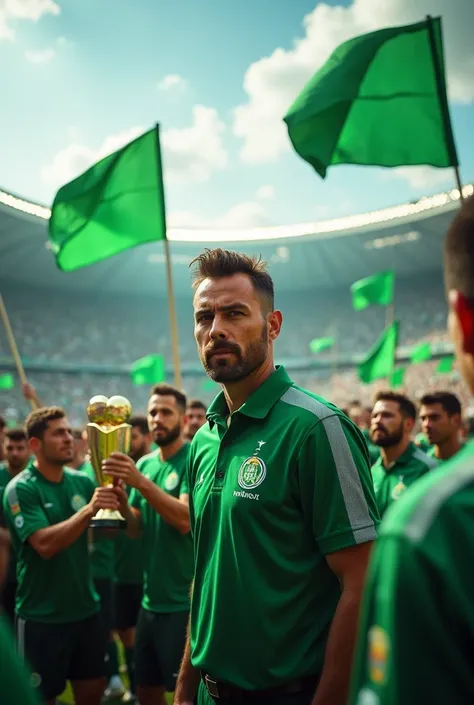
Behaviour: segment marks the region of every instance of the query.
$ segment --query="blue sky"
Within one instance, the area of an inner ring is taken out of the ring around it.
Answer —
[[[311,0],[174,0],[170,2],[147,0],[68,0],[13,0],[0,4],[0,61],[3,68],[0,119],[0,187],[49,205],[56,189],[102,155],[159,121],[162,125],[169,222],[173,225],[204,227],[243,227],[317,220],[383,207],[452,187],[452,173],[424,168],[389,170],[336,166],[324,182],[290,150],[281,118],[310,75],[316,71],[335,46],[349,37],[384,26],[420,20],[427,13],[443,15],[452,115],[465,183],[474,181],[474,150],[472,140],[474,117],[474,48],[471,37],[474,15],[473,0],[330,0],[324,4]]]

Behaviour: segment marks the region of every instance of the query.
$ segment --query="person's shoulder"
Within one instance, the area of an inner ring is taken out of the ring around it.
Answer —
[[[139,470],[143,472],[147,468],[151,466],[156,462],[159,457],[159,449],[156,449],[145,455],[137,461],[136,465]]]
[[[429,470],[439,467],[440,464],[438,460],[434,457],[415,445],[414,444],[413,459],[419,463],[424,466]]]
[[[470,443],[454,457],[421,478],[408,489],[399,500],[391,505],[381,525],[380,535],[403,538],[412,544],[421,544],[430,534],[433,529],[443,524],[452,513],[453,508],[464,504],[474,511],[474,443]]]
[[[345,422],[351,423],[342,410],[324,398],[319,396],[312,392],[294,384],[288,388],[280,398],[279,403],[286,406],[286,412],[295,418],[310,425],[324,420],[331,417],[336,417]]]
[[[67,467],[64,467],[64,476],[69,480],[80,483],[89,484],[92,480],[90,472],[93,472],[92,467],[88,468],[83,468],[79,470]]]

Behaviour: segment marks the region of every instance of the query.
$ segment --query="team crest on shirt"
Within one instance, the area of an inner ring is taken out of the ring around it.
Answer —
[[[373,626],[368,633],[368,668],[369,676],[374,684],[381,685],[385,682],[386,676],[388,658],[390,646],[388,634],[380,626]]]
[[[265,462],[259,457],[253,455],[245,460],[240,467],[238,475],[238,483],[241,488],[245,490],[250,490],[256,488],[264,481],[267,472]]]
[[[86,500],[83,496],[79,494],[75,494],[72,498],[71,501],[71,505],[74,510],[76,512],[83,508],[86,504]]]
[[[30,679],[30,684],[33,689],[37,688],[41,685],[42,681],[40,674],[39,674],[35,672],[31,674]]]
[[[21,514],[16,516],[14,521],[15,525],[18,529],[21,529],[23,527],[24,523],[24,519],[22,515]]]
[[[20,513],[21,511],[20,507],[18,503],[14,503],[10,505],[10,509],[13,516],[14,516]]]
[[[391,494],[392,501],[393,500],[398,500],[403,493],[407,488],[403,481],[403,476],[400,476],[398,482],[394,488]]]
[[[179,476],[177,472],[175,471],[171,471],[166,478],[164,485],[166,490],[171,491],[175,489],[178,486],[179,482]]]

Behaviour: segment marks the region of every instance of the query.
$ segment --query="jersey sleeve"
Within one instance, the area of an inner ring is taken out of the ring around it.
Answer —
[[[142,499],[143,499],[141,494],[136,488],[132,488],[131,493],[130,491],[129,502],[130,506],[138,510],[140,510],[141,506]]]
[[[474,649],[472,599],[470,588],[473,582],[469,575],[470,567],[466,567],[465,582],[456,573],[452,574],[443,567],[437,557],[431,559],[403,536],[381,536],[376,543],[370,564],[364,597],[351,688],[350,705],[372,702],[382,705],[417,705],[421,703],[458,703],[471,701],[474,693],[474,683],[471,654]]]
[[[298,455],[299,488],[304,516],[322,553],[327,554],[375,539],[379,516],[375,500],[369,457],[366,443],[359,431],[346,417],[335,414],[325,418],[314,425],[304,439]]]
[[[9,529],[17,535],[21,542],[25,542],[34,533],[39,530],[50,526],[49,521],[41,505],[39,497],[34,488],[24,482],[20,481],[8,487],[5,493],[4,500],[4,511],[7,524]]]

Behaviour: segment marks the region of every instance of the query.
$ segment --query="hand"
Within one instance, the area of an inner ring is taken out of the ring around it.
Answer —
[[[117,480],[121,480],[127,485],[139,489],[143,479],[143,475],[137,468],[132,459],[123,453],[115,452],[102,462],[102,468],[104,473],[113,477]]]
[[[120,501],[117,495],[116,488],[108,487],[100,487],[95,489],[94,494],[89,504],[93,512],[93,517],[99,509],[105,509],[120,510]]]
[[[122,480],[118,480],[116,484],[113,489],[116,494],[120,504],[120,511],[123,517],[129,511],[128,495],[125,488],[125,484]]]

